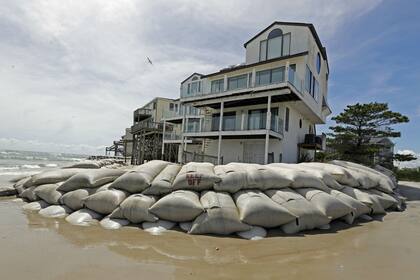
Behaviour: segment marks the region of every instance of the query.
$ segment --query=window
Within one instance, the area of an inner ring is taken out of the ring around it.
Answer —
[[[311,93],[312,85],[312,73],[309,68],[310,67],[306,66],[305,84],[305,88],[308,93]]]
[[[302,128],[302,119],[299,119],[299,128]]]
[[[266,123],[266,109],[258,109],[254,110],[249,110],[248,113],[248,129],[250,130],[265,129]]]
[[[174,104],[172,103],[169,104],[169,109],[170,111],[174,111]]]
[[[318,51],[316,58],[316,64],[315,62],[317,72],[319,75],[321,68],[321,57],[319,52]]]
[[[175,111],[178,112],[178,104],[175,104]]]
[[[275,68],[273,69],[260,71],[256,73],[256,85],[266,85],[274,83],[279,83],[284,81],[284,67],[279,67],[281,68]]]
[[[228,90],[240,89],[248,87],[247,86],[247,74],[229,78],[228,81]]]
[[[267,40],[264,40],[260,42],[260,61],[265,61],[267,58]]]
[[[236,112],[224,112],[223,117],[222,126],[222,130],[225,131],[231,131],[236,129]],[[219,131],[220,112],[212,115],[212,125],[211,130],[214,131]]]
[[[285,131],[289,131],[289,117],[290,111],[288,107],[286,107],[285,114]]]
[[[214,93],[223,92],[224,90],[224,79],[221,79],[213,81],[211,83],[211,92]]]
[[[252,87],[252,72],[251,72],[249,73],[248,74],[248,87]]]
[[[296,68],[296,64],[293,64],[289,66],[289,74],[288,78],[290,82],[295,85],[295,78]]]
[[[314,91],[313,96],[316,101],[318,101],[319,100],[320,92],[319,84],[317,80],[315,80],[314,85]]]
[[[308,93],[317,101],[319,100],[320,91],[319,84],[315,77],[309,69],[308,65],[307,67],[306,65],[305,85],[305,88]]]
[[[282,29],[273,29],[269,34],[267,40],[260,41],[259,60],[262,61],[269,59],[278,58],[278,57],[290,55],[291,33],[283,34]]]
[[[282,153],[280,153],[279,156],[279,161],[281,164],[282,160]]]

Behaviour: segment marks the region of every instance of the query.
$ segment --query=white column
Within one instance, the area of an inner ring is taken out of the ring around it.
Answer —
[[[245,126],[245,110],[242,110],[241,115],[241,130],[244,130]]]
[[[221,133],[223,126],[222,128],[223,122],[223,117],[224,105],[224,101],[221,101],[220,109],[219,122],[219,134],[218,145],[218,149],[217,162],[219,166],[221,163],[221,145],[222,137]]]
[[[227,91],[228,86],[227,82],[228,83],[227,75],[224,75],[224,91]]]
[[[162,143],[162,161],[164,157],[165,138],[166,126],[166,121],[164,118],[163,123],[163,128]]]
[[[255,87],[256,76],[256,72],[255,68],[252,69],[252,73],[251,86],[254,87]]]
[[[266,133],[265,144],[265,148],[264,163],[267,164],[268,164],[268,158],[269,140],[269,134],[271,123],[271,96],[272,95],[268,96],[267,108],[266,127]]]
[[[285,82],[288,82],[289,80],[289,65],[290,65],[289,61],[286,62],[285,73]]]

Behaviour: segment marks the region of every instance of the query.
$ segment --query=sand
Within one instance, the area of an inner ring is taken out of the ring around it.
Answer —
[[[159,236],[155,236],[134,227],[113,231],[103,229],[99,226],[83,227],[72,226],[63,220],[42,218],[37,213],[27,214],[20,209],[22,203],[9,198],[0,199],[0,271],[1,279],[234,279],[411,279],[420,279],[420,184],[404,182],[400,184],[402,193],[408,197],[407,208],[404,212],[392,212],[383,217],[376,217],[374,221],[358,224],[350,227],[340,222],[334,223],[330,231],[313,231],[293,236],[285,236],[278,232],[271,232],[271,237],[257,241],[249,241],[231,237],[193,236],[177,231],[171,231]]]

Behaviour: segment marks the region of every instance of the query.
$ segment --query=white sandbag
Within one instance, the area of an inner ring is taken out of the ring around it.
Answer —
[[[204,191],[201,196],[200,201],[206,211],[203,213],[194,220],[189,234],[216,234],[227,235],[236,232],[250,230],[250,226],[241,222],[239,218],[239,212],[233,200],[229,194],[224,192]]]
[[[285,188],[280,190],[269,190],[265,192],[272,200],[287,209],[291,213],[297,217],[295,220],[281,226],[283,231],[288,234],[293,234],[301,231],[314,229],[317,228],[321,228],[329,224],[330,220],[329,218],[314,206],[301,195],[289,188]]]
[[[99,169],[101,166],[98,161],[84,160],[85,161],[80,161],[68,166],[64,167],[65,169],[70,168],[74,168],[91,169]]]
[[[153,180],[166,166],[170,164],[169,162],[158,160],[153,160],[141,165],[136,167],[132,170],[127,172],[123,175],[114,181],[111,188],[124,190],[131,193],[139,193],[143,191],[150,186]]]
[[[325,192],[316,189],[308,188],[300,188],[295,190],[303,196],[329,218],[333,220],[340,218],[344,220],[347,224],[352,224],[355,218],[355,212],[356,210]]]
[[[56,205],[60,204],[60,198],[62,197],[62,193],[57,190],[57,188],[61,185],[59,184],[43,184],[45,185],[40,185],[35,188],[34,191],[37,196],[48,203]]]
[[[39,173],[32,176],[30,181],[29,181],[24,185],[35,185],[52,184],[64,181],[68,179],[78,173],[83,172],[83,169],[77,168],[71,168],[67,169],[59,169],[51,170]]]
[[[68,192],[64,194],[63,195],[60,200],[62,205],[63,204],[64,204],[70,208],[75,211],[80,209],[84,207],[84,199],[95,192],[98,189],[94,188],[83,188],[85,189],[80,189]]]
[[[58,189],[60,191],[67,192],[82,188],[95,188],[103,185],[113,181],[127,171],[123,169],[110,169],[102,168],[100,169],[89,169],[75,175],[71,177],[62,184]]]
[[[184,190],[179,190],[171,193],[165,196],[160,199],[149,209],[151,213],[155,215],[161,219],[176,222],[184,222],[193,220],[204,211],[199,199],[199,196],[196,192]]]
[[[265,165],[236,163],[228,163],[230,164],[216,166],[214,169],[216,175],[220,177],[221,181],[214,184],[214,189],[217,191],[225,191],[230,193],[234,193],[240,190],[249,189],[255,189],[264,190],[274,188],[280,188],[290,186],[292,180],[285,174],[269,167]]]
[[[40,199],[37,195],[36,196],[35,190],[37,186],[32,186],[23,190],[21,194],[20,195],[21,198],[24,198],[30,201],[36,201]]]
[[[316,169],[324,171],[333,176],[338,183],[349,186],[356,187],[360,185],[356,178],[352,177],[350,173],[343,167],[336,165],[327,163],[311,162],[306,162],[304,163],[300,163],[299,165],[311,168],[312,169]]]
[[[88,226],[94,224],[95,224],[102,218],[101,214],[89,209],[84,208],[74,212],[65,218],[65,220],[71,224],[81,226]]]
[[[264,228],[257,226],[252,226],[251,230],[240,232],[235,233],[242,238],[249,240],[260,240],[266,237],[267,236],[267,232]]]
[[[365,191],[359,189],[346,186],[344,188],[340,190],[342,192],[352,197],[366,205],[371,209],[370,214],[382,214],[386,213],[381,204],[378,198],[371,195]]]
[[[37,201],[31,202],[22,206],[22,209],[26,211],[38,211],[51,205],[49,204],[43,200],[41,200]]]
[[[120,205],[122,201],[128,197],[127,192],[121,190],[113,189],[109,189],[111,190],[98,191],[84,199],[83,203],[84,203],[85,207],[104,215],[110,214],[113,211]]]
[[[183,231],[188,233],[191,229],[192,225],[192,222],[183,222],[179,223],[179,226]]]
[[[108,215],[110,217],[108,218],[115,219],[126,219],[124,215],[122,210],[121,205],[119,206],[115,209],[114,208],[114,212],[113,210],[112,213]]]
[[[337,160],[334,160],[330,163],[340,166],[344,167],[349,173],[359,181],[360,187],[360,188],[367,189],[376,187],[379,183],[377,176],[373,176],[374,174],[375,173],[369,171],[366,169],[361,165],[356,164],[349,162]]]
[[[141,194],[133,194],[127,198],[122,202],[120,206],[123,216],[128,220],[133,223],[139,223],[147,221],[152,222],[159,220],[156,216],[149,212],[149,208],[156,202],[156,198],[153,196],[148,196]],[[111,215],[113,218],[114,216],[112,213]]]
[[[205,163],[191,162],[182,166],[182,167],[175,179],[172,186],[174,190],[183,189],[187,190],[200,191],[212,189],[214,184],[220,181],[220,179],[214,172],[214,165],[210,163]]]
[[[25,183],[31,180],[31,176],[26,176],[28,177],[25,177],[17,181],[13,186],[16,190],[19,196],[23,193],[22,192],[27,188],[24,187]]]
[[[387,176],[391,181],[393,185],[393,189],[397,188],[398,186],[398,181],[396,177],[394,172],[380,165],[375,165],[374,169],[379,172]]]
[[[108,216],[107,216],[100,221],[100,224],[103,228],[112,230],[119,229],[124,226],[126,226],[130,223],[128,220],[124,219],[117,219],[111,218]]]
[[[393,209],[395,209],[398,205],[399,204],[397,200],[392,196],[388,194],[375,189],[369,189],[371,190],[367,190],[366,192],[373,196],[378,198],[379,202],[380,202],[382,207],[386,210],[390,208]]]
[[[234,194],[234,199],[239,212],[240,220],[243,222],[253,226],[260,226],[268,228],[276,227],[287,223],[297,218],[285,208],[271,200],[266,194],[258,190],[243,190]]]
[[[332,189],[327,193],[334,197],[351,207],[355,210],[354,215],[355,213],[355,218],[356,218],[365,214],[370,214],[371,210],[368,206],[354,198],[342,192],[337,190]]]
[[[175,223],[174,222],[162,220],[159,220],[155,222],[143,222],[142,224],[142,228],[153,235],[159,235],[168,230],[172,229],[175,225]]]
[[[342,188],[342,185],[338,183],[338,182],[333,175],[322,169],[312,168],[312,166],[310,165],[305,165],[301,163],[302,164],[296,164],[296,167],[303,171],[312,175],[313,175],[321,180],[330,188],[338,190]]]
[[[63,218],[67,216],[69,214],[73,212],[71,209],[64,205],[54,205],[47,207],[40,210],[38,213],[42,216],[49,218]]]
[[[181,165],[175,164],[170,164],[164,168],[153,180],[150,186],[142,192],[143,194],[150,195],[163,195],[168,194],[172,192],[172,185],[177,175],[181,169]]]

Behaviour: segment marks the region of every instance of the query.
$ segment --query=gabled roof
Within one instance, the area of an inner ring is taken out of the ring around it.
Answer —
[[[327,60],[327,56],[326,49],[322,44],[316,31],[314,26],[310,23],[292,22],[287,22],[275,21],[270,25],[263,30],[261,31],[245,43],[244,46],[245,47],[252,41],[270,28],[275,25],[287,25],[300,26],[304,26],[309,28],[320,50],[324,60]]]
[[[201,76],[200,77],[200,78],[204,75],[196,72],[195,72],[189,76],[184,80],[180,83],[182,84],[189,79],[195,75]]]

